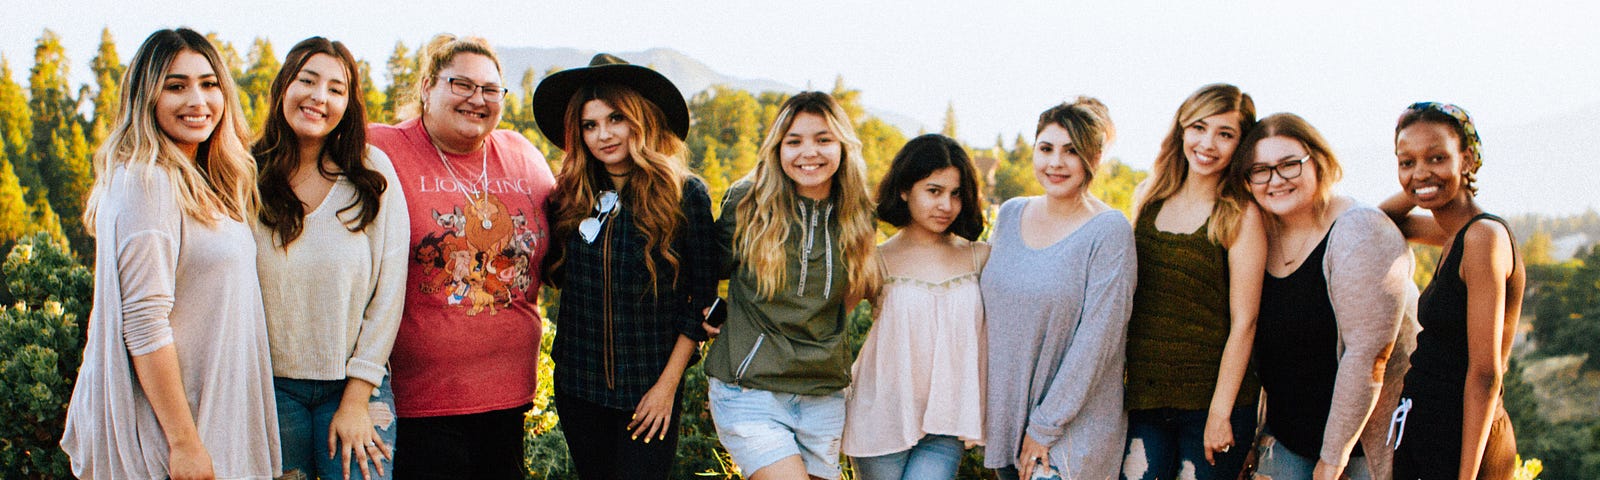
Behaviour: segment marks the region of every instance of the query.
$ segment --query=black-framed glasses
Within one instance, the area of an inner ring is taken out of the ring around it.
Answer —
[[[451,92],[456,95],[469,98],[474,95],[477,91],[481,90],[485,101],[493,103],[498,103],[503,99],[508,90],[507,88],[494,85],[480,85],[466,79],[452,77],[444,79],[449,83]]]
[[[1309,160],[1310,154],[1300,158],[1282,162],[1276,165],[1258,165],[1251,167],[1248,171],[1248,181],[1253,184],[1260,185],[1270,183],[1274,171],[1282,179],[1287,180],[1296,178],[1302,174],[1304,163]]]

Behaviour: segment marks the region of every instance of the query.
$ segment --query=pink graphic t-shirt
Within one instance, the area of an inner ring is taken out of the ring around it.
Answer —
[[[404,310],[390,361],[397,412],[402,418],[471,414],[516,407],[531,402],[535,393],[542,319],[535,305],[541,284],[538,267],[547,249],[548,232],[542,207],[555,182],[543,155],[520,134],[507,130],[494,130],[481,150],[458,156],[435,149],[419,119],[410,119],[393,126],[369,126],[369,141],[390,156],[408,204],[411,224],[410,257]]]

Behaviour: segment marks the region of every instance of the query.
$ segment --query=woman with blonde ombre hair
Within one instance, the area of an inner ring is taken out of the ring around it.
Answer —
[[[1126,407],[1130,414],[1122,478],[1129,480],[1173,478],[1181,471],[1194,471],[1198,480],[1237,478],[1255,431],[1259,383],[1248,366],[1265,260],[1265,235],[1260,213],[1242,186],[1223,181],[1240,139],[1256,121],[1253,99],[1233,85],[1213,84],[1198,89],[1179,106],[1152,170],[1152,176],[1136,188],[1134,227],[1138,248],[1139,280],[1128,330]]]
[[[848,312],[862,299],[877,295],[882,275],[877,263],[874,214],[859,143],[850,119],[835,99],[822,92],[801,92],[783,103],[761,146],[756,167],[728,190],[717,225],[724,261],[722,275],[730,278],[727,325],[707,355],[705,369],[711,378],[708,394],[719,437],[738,466],[754,480],[818,478],[837,479],[841,473],[838,462],[844,420],[844,390],[850,383],[851,355],[845,343]]]
[[[62,447],[71,458],[73,474],[81,478],[273,478],[281,468],[269,352],[251,228],[257,208],[255,163],[244,144],[249,133],[240,114],[236,85],[215,49],[203,36],[189,29],[155,31],[139,48],[124,75],[116,125],[94,157],[96,179],[83,217],[89,231],[97,236],[94,303],[82,364],[69,407]]]
[[[553,344],[555,402],[567,445],[578,474],[585,479],[665,479],[671,475],[676,454],[683,374],[695,355],[697,342],[706,340],[701,311],[716,300],[718,253],[707,185],[687,169],[688,109],[680,92],[664,75],[601,53],[587,67],[562,71],[545,78],[533,94],[532,106],[542,131],[566,152],[548,210],[553,235],[550,252],[545,258],[546,279],[561,291],[555,321],[561,329]]]
[[[1333,192],[1343,170],[1324,137],[1300,116],[1281,112],[1262,119],[1243,139],[1226,180],[1247,187],[1263,215],[1267,228],[1268,249],[1253,356],[1265,395],[1265,424],[1258,448],[1259,463],[1255,478],[1284,480],[1353,478],[1388,480],[1393,454],[1385,444],[1387,414],[1395,407],[1416,331],[1413,315],[1416,296],[1410,253],[1400,232],[1381,211]]]
[[[498,129],[506,93],[497,56],[484,38],[437,34],[421,49],[415,103],[404,109],[407,114],[397,125],[369,125],[367,140],[390,156],[409,214],[408,266],[404,306],[390,359],[397,423],[396,451],[395,479],[519,478],[525,475],[523,419],[536,396],[542,320],[537,304],[542,276],[538,270],[548,242],[544,206],[555,181],[541,152],[516,131]]]

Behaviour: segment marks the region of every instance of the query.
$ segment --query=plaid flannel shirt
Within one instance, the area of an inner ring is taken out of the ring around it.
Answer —
[[[680,263],[675,284],[671,265],[658,255],[654,261],[657,271],[656,291],[652,291],[649,271],[645,267],[646,240],[637,228],[630,209],[622,206],[604,223],[592,244],[576,234],[567,239],[554,239],[565,246],[565,261],[552,280],[561,287],[552,357],[555,363],[554,383],[558,392],[615,409],[631,411],[658,379],[667,364],[680,334],[700,342],[706,339],[701,312],[717,295],[717,272],[720,262],[707,188],[699,178],[685,180],[681,205],[686,221],[680,225],[672,245]]]

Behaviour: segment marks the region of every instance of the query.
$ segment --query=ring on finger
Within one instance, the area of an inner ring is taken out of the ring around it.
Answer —
[[[1231,445],[1225,445],[1220,451],[1224,453],[1228,453],[1231,448]]]

